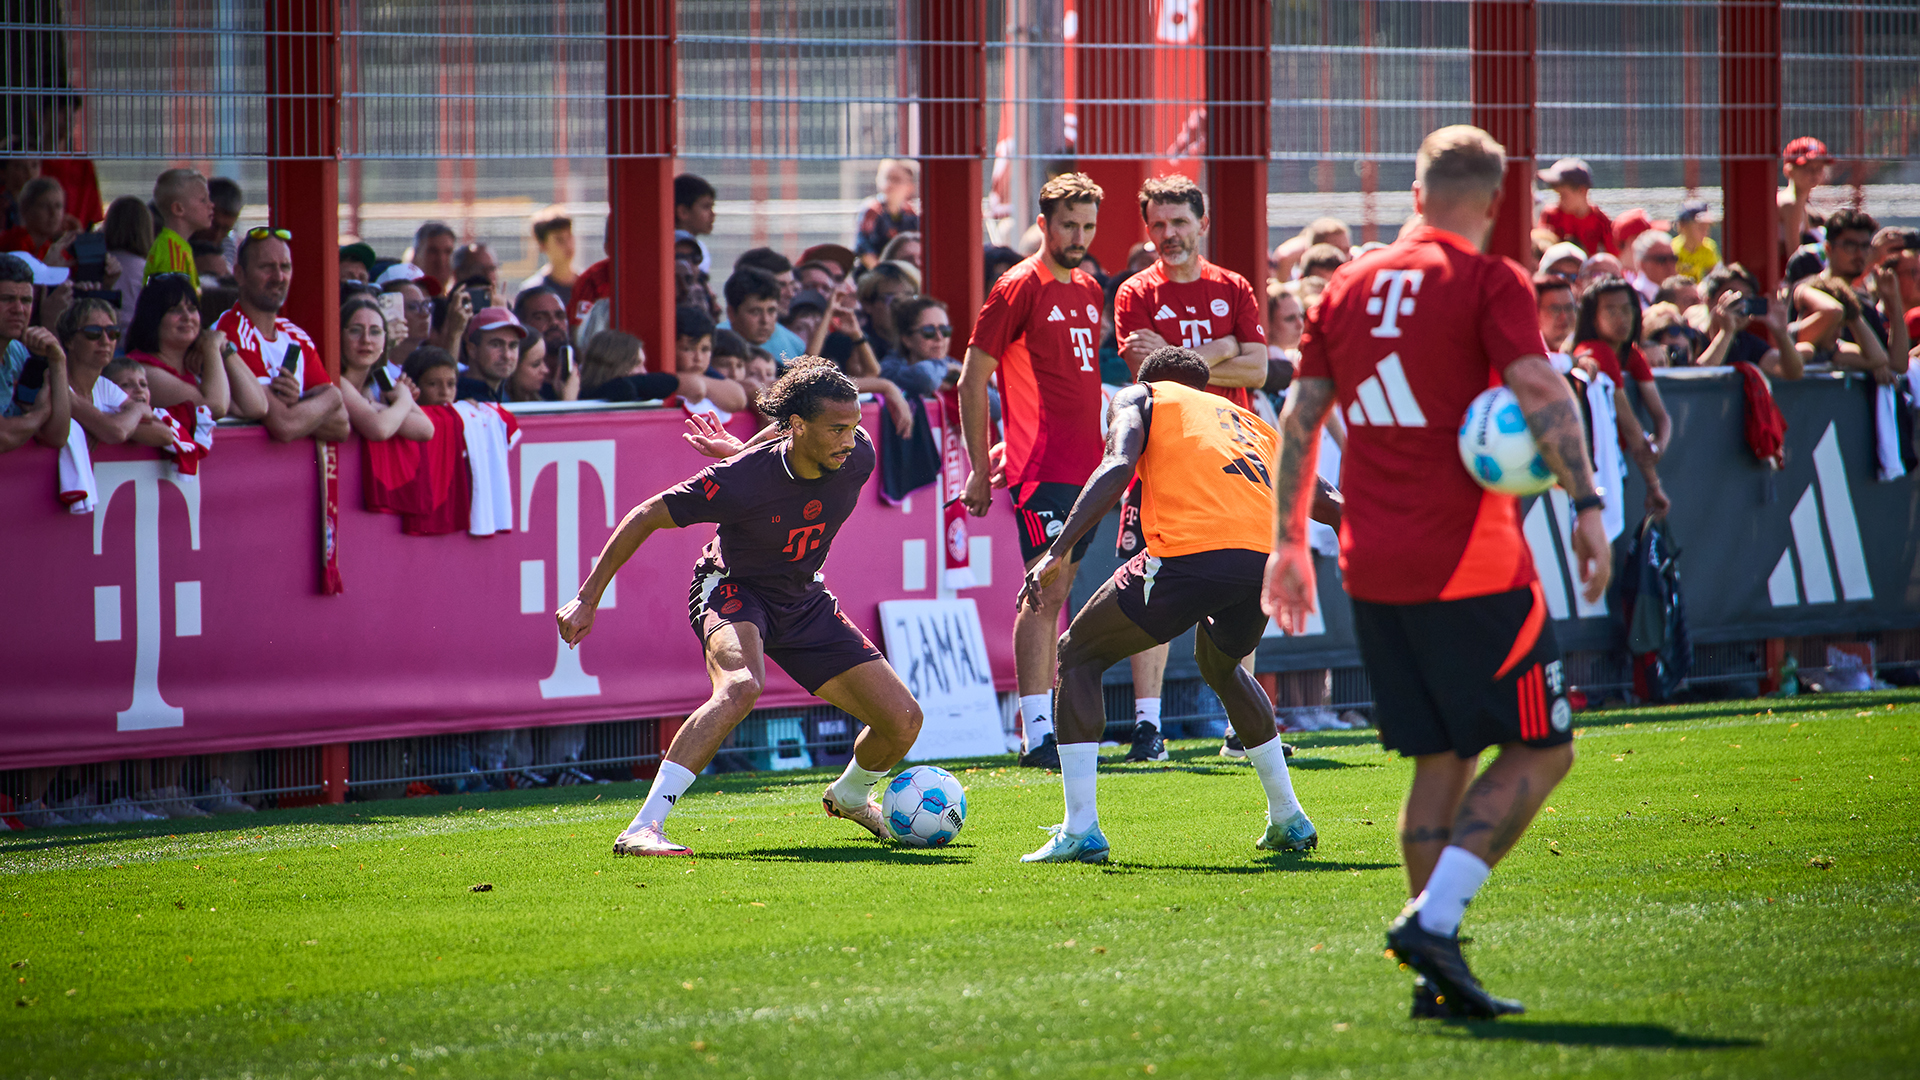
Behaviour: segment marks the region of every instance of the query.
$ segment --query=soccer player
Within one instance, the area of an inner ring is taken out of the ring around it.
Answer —
[[[1222,700],[1268,797],[1268,825],[1254,846],[1264,850],[1305,851],[1317,846],[1317,832],[1294,796],[1269,697],[1239,662],[1257,647],[1268,621],[1260,605],[1259,586],[1269,550],[1270,467],[1278,439],[1257,415],[1207,391],[1212,366],[1194,350],[1162,346],[1142,362],[1136,383],[1114,395],[1104,457],[1053,542],[1028,571],[1021,594],[1022,607],[1036,604],[1071,561],[1073,545],[1092,530],[1138,474],[1143,492],[1141,521],[1147,547],[1119,568],[1078,613],[1061,641],[1057,727],[1067,817],[1024,862],[1105,862],[1110,846],[1100,829],[1095,799],[1099,743],[1105,722],[1101,675],[1118,660],[1164,644],[1198,623],[1194,655],[1203,678]]]
[[[1060,531],[1078,493],[1102,457],[1101,388],[1097,362],[1103,292],[1091,275],[1079,268],[1095,231],[1102,189],[1081,173],[1056,175],[1040,189],[1037,225],[1045,235],[1041,250],[1006,273],[994,285],[977,318],[958,383],[961,422],[972,469],[961,501],[973,516],[985,516],[991,504],[988,381],[997,373],[1005,427],[1005,477],[1019,519],[1023,561],[1030,568]],[[1060,763],[1052,720],[1058,619],[1090,536],[1081,539],[1035,605],[1022,607],[1015,619],[1013,638],[1026,748],[1019,764],[1057,769]]]
[[[1543,457],[1578,510],[1572,543],[1588,601],[1598,600],[1609,580],[1609,554],[1578,406],[1547,360],[1530,280],[1517,263],[1481,252],[1497,207],[1506,153],[1485,131],[1460,124],[1430,133],[1417,152],[1413,197],[1424,224],[1339,269],[1308,319],[1299,371],[1284,412],[1275,481],[1275,539],[1263,589],[1266,609],[1288,633],[1300,629],[1314,606],[1314,576],[1306,525],[1322,422],[1332,407],[1342,409],[1350,427],[1342,469],[1345,510],[1340,559],[1383,744],[1414,760],[1414,778],[1398,824],[1412,900],[1388,928],[1388,950],[1417,972],[1413,1015],[1491,1017],[1524,1009],[1484,991],[1467,966],[1456,934],[1465,907],[1573,763],[1570,722],[1559,652],[1513,498],[1482,489],[1457,462],[1456,427],[1476,394],[1502,381],[1516,396]],[[1497,745],[1499,755],[1475,778],[1479,755]]]
[[[616,572],[654,531],[706,522],[721,526],[696,563],[688,604],[693,627],[703,642],[714,693],[678,731],[639,812],[614,843],[615,855],[689,855],[690,849],[667,838],[663,826],[669,811],[760,697],[769,656],[808,691],[868,724],[842,776],[827,788],[822,801],[828,815],[852,820],[883,840],[890,837],[871,789],[913,746],[923,715],[907,687],[869,640],[843,615],[819,573],[833,540],[853,510],[877,459],[874,445],[860,428],[859,391],[830,360],[801,358],[759,396],[758,409],[775,423],[745,446],[714,426],[698,425],[688,441],[722,461],[632,509],[606,544],[593,572],[557,615],[561,637],[575,646],[591,631],[598,603]]]
[[[1190,177],[1177,174],[1147,180],[1139,192],[1140,209],[1156,254],[1154,264],[1123,282],[1114,298],[1114,321],[1124,360],[1134,372],[1156,350],[1173,344],[1194,350],[1210,367],[1208,389],[1244,409],[1253,409],[1252,390],[1265,384],[1268,373],[1265,333],[1260,322],[1260,304],[1246,279],[1203,258],[1199,253],[1211,228],[1204,193]],[[1168,646],[1159,645],[1132,656],[1136,719],[1127,762],[1166,761],[1167,757],[1160,729],[1160,697]],[[1121,559],[1132,558],[1139,548],[1140,490],[1136,482],[1125,495],[1119,544]]]

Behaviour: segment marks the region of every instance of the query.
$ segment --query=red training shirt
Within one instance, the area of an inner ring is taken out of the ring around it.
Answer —
[[[1557,204],[1543,209],[1540,218],[1541,224],[1561,239],[1576,243],[1590,256],[1601,253],[1619,254],[1614,238],[1613,224],[1605,213],[1590,204],[1587,215],[1577,217],[1560,209]]]
[[[1199,279],[1185,283],[1169,281],[1160,260],[1126,280],[1116,292],[1114,314],[1117,335],[1122,339],[1137,330],[1152,329],[1170,344],[1193,349],[1230,335],[1242,344],[1265,341],[1259,310],[1251,285],[1241,275],[1201,259]],[[1209,387],[1210,391],[1243,408],[1252,409],[1252,399],[1247,387]]]
[[[1023,486],[1047,481],[1082,486],[1103,456],[1104,440],[1100,421],[1101,395],[1098,361],[1102,291],[1090,274],[1075,268],[1067,282],[1057,282],[1037,254],[1020,262],[995,283],[977,318],[969,345],[995,357],[1006,433],[1006,474],[1009,488],[1024,499]]]
[[[577,329],[589,313],[595,301],[612,296],[611,259],[602,259],[589,267],[577,277],[570,294],[571,303],[569,313],[570,327]]]
[[[1505,367],[1522,357],[1545,354],[1530,278],[1516,262],[1480,253],[1458,235],[1428,226],[1340,267],[1306,321],[1299,376],[1332,379],[1350,432],[1341,468],[1346,504],[1340,538],[1345,589],[1357,600],[1407,605],[1493,594],[1527,586],[1537,579],[1520,526],[1516,498],[1483,489],[1460,462],[1456,438],[1461,419],[1477,394],[1500,383]]]
[[[221,315],[214,325],[235,347],[240,357],[263,385],[270,383],[284,365],[289,349],[297,349],[299,353],[296,372],[300,379],[303,394],[332,381],[311,338],[298,326],[284,317],[275,317],[276,339],[270,343],[237,306]]]
[[[1588,339],[1577,344],[1572,352],[1575,358],[1590,357],[1613,381],[1616,387],[1624,388],[1626,384],[1623,374],[1623,365],[1615,350],[1599,339]],[[1652,370],[1641,349],[1636,345],[1629,345],[1624,367],[1635,382],[1652,382],[1654,378]]]

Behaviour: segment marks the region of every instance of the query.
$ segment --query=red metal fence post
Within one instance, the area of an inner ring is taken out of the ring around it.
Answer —
[[[1213,0],[1207,11],[1206,32],[1210,49],[1206,66],[1210,153],[1216,157],[1208,165],[1212,261],[1249,279],[1261,297],[1268,274],[1268,160],[1271,141],[1271,0]]]
[[[607,0],[606,25],[608,195],[610,208],[606,245],[613,264],[612,325],[637,335],[645,345],[650,370],[673,371],[674,305],[672,185],[677,139],[677,0]]]
[[[1727,0],[1719,7],[1720,73],[1720,149],[1723,198],[1723,259],[1744,265],[1770,291],[1779,280],[1783,269],[1775,191],[1781,135],[1782,72],[1781,0]]]
[[[927,293],[945,302],[956,330],[950,345],[951,355],[962,358],[970,330],[984,298],[982,195],[983,187],[982,161],[986,150],[986,14],[982,5],[952,3],[947,0],[919,0],[919,87],[922,224]]]
[[[269,222],[292,231],[293,285],[282,313],[312,336],[329,371],[337,374],[339,349],[338,188],[340,129],[338,7],[332,0],[270,0],[266,12]]]
[[[340,804],[345,802],[350,778],[350,743],[336,743],[321,745],[321,777],[324,790],[322,799],[325,803]]]
[[[1146,239],[1146,228],[1137,204],[1137,192],[1149,175],[1155,153],[1146,149],[1148,106],[1134,103],[1152,95],[1151,56],[1153,4],[1101,2],[1080,4],[1076,60],[1077,148],[1081,155],[1131,155],[1101,160],[1080,159],[1079,169],[1102,187],[1105,194],[1098,230],[1088,250],[1108,274],[1123,269],[1131,246]]]
[[[1533,262],[1530,237],[1534,213],[1533,187],[1537,141],[1536,102],[1537,11],[1533,0],[1472,0],[1469,27],[1472,123],[1493,135],[1506,148],[1507,166],[1499,210],[1486,248],[1491,253],[1504,255],[1531,267]]]

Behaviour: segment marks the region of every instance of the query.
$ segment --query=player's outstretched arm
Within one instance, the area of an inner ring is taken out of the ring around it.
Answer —
[[[717,459],[726,459],[778,436],[783,432],[777,423],[769,423],[744,443],[726,430],[710,413],[694,413],[684,421],[688,430],[682,434],[688,444],[705,456]]]
[[[655,530],[677,528],[662,496],[654,496],[630,511],[603,547],[594,570],[580,587],[576,596],[558,610],[557,618],[560,635],[571,646],[577,645],[591,631],[598,604],[614,575]]]
[[[1308,524],[1319,490],[1317,466],[1321,428],[1336,398],[1333,380],[1322,377],[1295,378],[1280,419],[1279,448],[1274,474],[1274,543],[1263,584],[1262,607],[1286,633],[1300,633],[1316,606],[1316,581],[1311,556],[1307,548]]]
[[[1508,365],[1502,377],[1517,399],[1542,458],[1567,493],[1577,502],[1597,494],[1580,413],[1567,382],[1554,371],[1544,356],[1525,356]],[[1572,545],[1580,566],[1583,594],[1589,603],[1596,602],[1604,592],[1612,571],[1609,548],[1599,506],[1590,506],[1577,515]]]
[[[1115,395],[1110,405],[1105,454],[1077,498],[1061,531],[1028,573],[1018,603],[1037,610],[1043,590],[1054,582],[1073,548],[1124,495],[1133,478],[1145,442],[1152,397],[1147,387],[1136,383]]]
[[[962,429],[971,470],[961,499],[968,512],[976,517],[986,515],[991,505],[991,469],[989,459],[989,437],[990,411],[988,389],[992,375],[998,364],[997,359],[980,349],[969,346],[957,385]]]

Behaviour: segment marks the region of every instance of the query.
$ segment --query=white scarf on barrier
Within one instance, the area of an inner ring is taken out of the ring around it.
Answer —
[[[1591,419],[1591,445],[1596,486],[1605,493],[1605,504],[1602,513],[1603,524],[1609,541],[1618,537],[1626,530],[1623,495],[1624,467],[1619,446],[1618,423],[1614,394],[1615,388],[1610,377],[1603,373],[1596,373],[1587,386],[1586,393]]]

